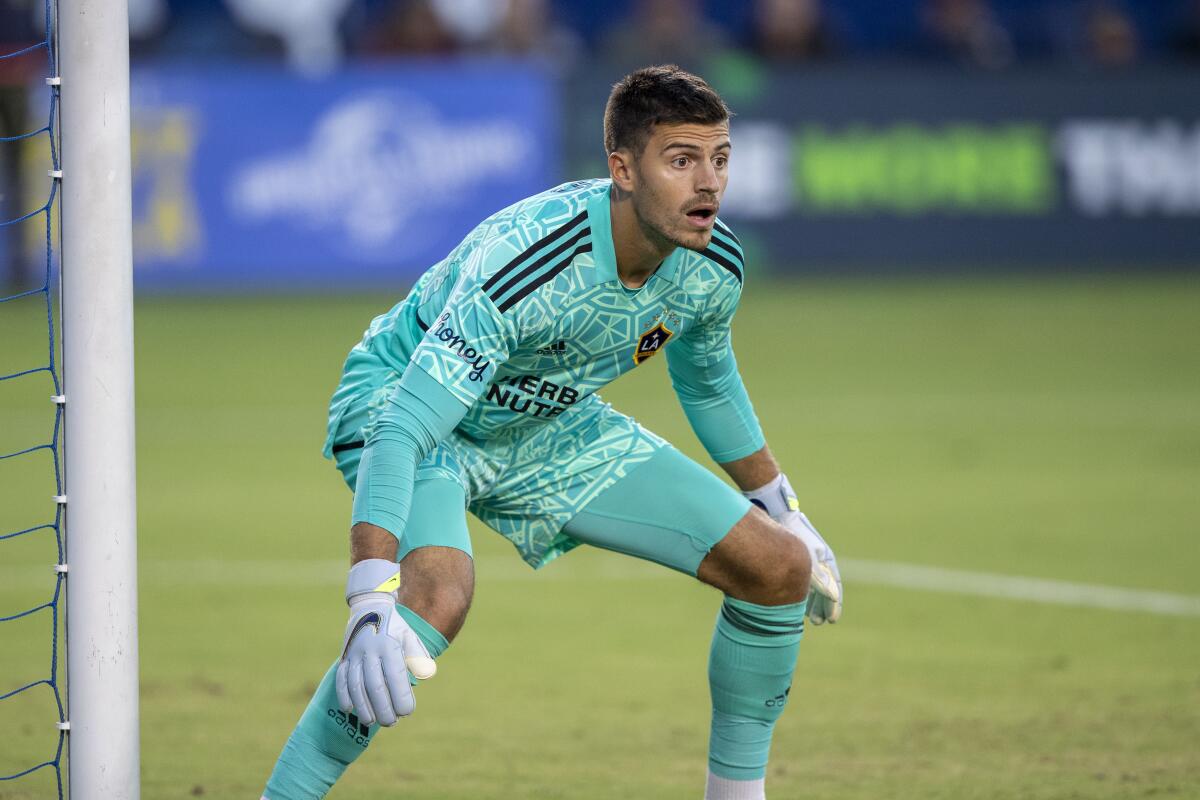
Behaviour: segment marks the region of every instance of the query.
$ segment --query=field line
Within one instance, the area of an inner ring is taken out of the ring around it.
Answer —
[[[849,581],[900,588],[1026,601],[1040,603],[1181,616],[1200,616],[1200,596],[1179,594],[993,573],[959,570],[902,563],[859,559],[846,559],[842,568],[844,576]]]
[[[962,570],[896,562],[846,558],[839,561],[847,584],[866,584],[903,589],[1016,600],[1026,602],[1191,617],[1200,616],[1200,596],[993,573]],[[143,560],[140,571],[144,586],[157,588],[185,584],[208,586],[294,587],[298,585],[335,586],[344,582],[346,559],[296,560]],[[657,565],[628,558],[565,559],[535,573],[514,556],[487,555],[477,561],[481,581],[656,580],[675,576]],[[52,586],[53,576],[34,566],[4,565],[0,567],[0,588]]]

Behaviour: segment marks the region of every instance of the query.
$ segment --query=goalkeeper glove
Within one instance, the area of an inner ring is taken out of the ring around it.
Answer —
[[[346,629],[341,660],[337,668],[335,684],[339,705],[344,712],[354,711],[363,723],[390,726],[414,711],[415,701],[407,671],[419,680],[431,677],[436,671],[436,664],[413,630],[396,611],[396,592],[400,583],[397,563],[383,559],[368,559],[355,564],[350,570],[345,597],[350,607],[350,617]]]
[[[812,573],[807,608],[807,613],[812,623],[818,625],[828,621],[832,623],[837,622],[842,612],[842,588],[840,574],[833,552],[803,513],[799,512],[799,503],[786,477],[781,473],[776,479],[757,490],[742,493],[753,503],[768,513],[774,521],[782,525],[799,538],[809,550],[812,563]]]

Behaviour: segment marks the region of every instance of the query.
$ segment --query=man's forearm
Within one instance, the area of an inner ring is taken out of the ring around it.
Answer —
[[[699,366],[685,355],[673,355],[668,347],[667,354],[671,381],[688,421],[709,455],[720,464],[740,462],[765,443],[759,423],[755,415],[731,350],[724,357],[705,366]]]
[[[384,559],[392,561],[396,561],[399,543],[396,537],[385,529],[367,522],[359,522],[352,526],[350,537],[351,551],[351,566],[367,559]]]
[[[753,491],[762,487],[774,480],[780,473],[779,467],[768,446],[764,445],[761,449],[750,455],[737,460],[719,464],[741,490],[746,491]]]

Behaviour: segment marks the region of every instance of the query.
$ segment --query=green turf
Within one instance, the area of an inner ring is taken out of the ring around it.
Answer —
[[[764,426],[807,511],[842,556],[1198,594],[1200,561],[1200,282],[1191,277],[1036,281],[776,284],[752,289],[734,326],[739,361]],[[331,466],[319,457],[326,403],[347,349],[391,296],[370,298],[144,299],[137,308],[143,798],[256,797],[310,690],[338,649],[346,614],[340,597],[349,497]],[[1196,798],[1200,791],[1200,620],[883,588],[848,574],[845,622],[807,633],[791,707],[778,727],[769,785],[773,798]],[[580,551],[534,574],[501,538],[475,527],[479,582],[473,615],[432,681],[418,689],[418,714],[380,737],[331,797],[528,798],[699,797],[703,778],[708,716],[705,659],[718,596],[684,578],[608,554]],[[605,397],[700,458],[666,381],[659,358],[606,391]],[[51,708],[43,695],[0,702],[0,774],[27,764],[54,747]],[[46,458],[0,462],[0,530],[46,517],[53,480]],[[40,600],[50,582],[51,543],[0,542],[0,616]],[[44,375],[0,385],[0,452],[33,443],[50,429]],[[45,672],[49,646],[44,617],[0,626],[0,693]],[[0,306],[0,373],[40,358],[37,307]],[[44,776],[0,786],[4,800],[54,796]]]

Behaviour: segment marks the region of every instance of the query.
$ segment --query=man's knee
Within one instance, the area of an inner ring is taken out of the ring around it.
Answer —
[[[811,558],[807,549],[798,538],[757,509],[753,509],[712,549],[701,564],[696,577],[735,598],[763,605],[782,605],[801,601],[807,596],[812,569]]]
[[[474,582],[473,560],[465,552],[456,548],[431,546],[419,548],[408,553],[400,563],[401,585],[398,595],[399,602],[417,614],[440,632],[448,641],[452,641],[464,623],[473,598]]]
[[[778,553],[773,573],[767,577],[771,584],[781,593],[791,593],[797,602],[808,595],[812,571],[811,556],[807,548],[800,539],[778,524],[773,523],[778,533]]]

